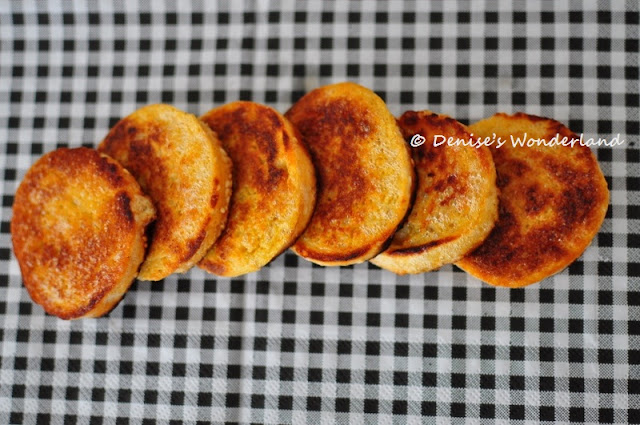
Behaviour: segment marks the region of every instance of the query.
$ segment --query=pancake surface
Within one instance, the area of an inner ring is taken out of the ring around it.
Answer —
[[[418,181],[414,204],[405,223],[395,234],[389,247],[370,261],[376,265],[399,274],[427,272],[458,260],[482,243],[493,227],[498,216],[498,191],[496,185],[496,174],[490,151],[486,146],[480,148],[442,144],[434,147],[434,135],[468,140],[470,135],[466,127],[452,118],[427,111],[407,111],[397,120],[404,138],[408,141],[418,133],[427,140],[424,144],[411,148]]]
[[[152,203],[143,193],[133,177],[115,161],[88,148],[67,149],[62,148],[45,155],[30,168],[16,193],[11,224],[12,242],[21,270],[24,284],[33,300],[42,306],[47,313],[66,319],[101,316],[109,311],[122,297],[131,284],[143,259],[146,244],[145,227],[156,216]]]
[[[300,132],[309,150],[316,169],[318,184],[316,208],[308,226],[292,248],[295,253],[315,263],[323,265],[346,265],[365,261],[381,251],[404,217],[410,205],[414,177],[410,155],[393,117],[382,100],[373,91],[352,83],[341,83],[318,88],[305,95],[285,114]]]
[[[467,257],[457,263],[459,267],[481,280],[496,286],[519,287],[537,282],[562,270],[581,255],[598,231],[604,219],[608,207],[609,195],[606,181],[590,148],[585,146],[521,147],[512,145],[510,136],[521,137],[526,133],[528,138],[543,138],[549,141],[558,133],[563,137],[576,138],[578,137],[558,121],[519,113],[514,115],[498,114],[469,126],[475,136],[492,136],[493,133],[509,141],[499,149],[491,148],[496,168],[500,192],[500,205],[499,218],[494,229],[482,245]]]
[[[100,145],[98,149],[114,158],[130,171],[153,201],[158,213],[146,259],[142,265],[138,278],[142,280],[160,280],[175,272],[184,272],[200,260],[219,235],[226,221],[231,190],[231,163],[214,133],[193,115],[182,112],[171,106],[159,104],[143,107],[117,123]]]
[[[236,276],[258,270],[291,245],[301,233],[309,222],[315,202],[316,183],[314,168],[308,153],[297,132],[286,118],[270,107],[251,102],[237,101],[212,110],[200,117],[219,137],[233,164],[233,192],[230,203],[227,223],[220,237],[198,265],[211,273],[223,276]]]

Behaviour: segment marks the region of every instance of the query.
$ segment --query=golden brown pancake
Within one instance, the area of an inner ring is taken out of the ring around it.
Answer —
[[[97,149],[114,158],[130,171],[153,201],[158,213],[146,259],[142,265],[138,278],[142,280],[160,280],[175,272],[184,272],[198,262],[218,237],[226,221],[231,190],[231,162],[221,146],[217,137],[208,127],[194,116],[178,110],[172,106],[159,104],[143,107],[117,123]]]
[[[457,261],[481,244],[493,227],[498,215],[498,191],[496,185],[496,173],[489,149],[485,146],[478,148],[472,146],[440,144],[441,138],[434,139],[435,135],[468,141],[470,136],[466,127],[452,118],[427,111],[407,111],[399,118],[398,123],[404,137],[408,142],[416,133],[427,139],[424,144],[411,148],[418,181],[414,204],[405,223],[395,234],[389,248],[371,260],[372,263],[398,274],[420,273],[436,269],[443,265]]]
[[[604,219],[608,207],[609,195],[606,181],[590,148],[585,146],[557,146],[513,147],[511,137],[543,138],[549,141],[558,133],[560,137],[577,138],[577,136],[562,124],[550,119],[519,113],[514,115],[499,114],[471,125],[469,129],[477,136],[497,136],[510,141],[498,149],[492,147],[491,151],[495,162],[500,192],[500,205],[499,218],[494,229],[480,247],[462,260],[457,265],[479,279],[496,286],[519,287],[540,281],[562,270],[580,256],[597,233]]]
[[[143,193],[133,177],[113,159],[87,148],[68,149],[62,148],[45,155],[34,164],[26,174],[16,193],[11,224],[12,242],[21,270],[24,284],[33,300],[42,306],[47,313],[66,319],[101,316],[113,308],[120,300],[131,284],[143,259],[146,244],[145,227],[156,216],[152,203]]]
[[[297,132],[287,119],[272,108],[252,102],[238,101],[212,110],[200,117],[219,137],[233,164],[233,193],[231,198],[227,223],[221,235],[198,265],[204,269],[220,276],[236,276],[258,270],[290,246],[302,232],[308,223],[315,204],[316,181],[312,161]]]
[[[300,132],[311,154],[316,170],[318,189],[316,208],[308,226],[292,248],[295,253],[315,263],[323,265],[347,265],[365,261],[380,252],[387,241],[394,233],[409,208],[414,177],[410,155],[393,117],[382,100],[370,90],[354,83],[341,83],[323,87],[312,91],[301,98],[285,115]]]

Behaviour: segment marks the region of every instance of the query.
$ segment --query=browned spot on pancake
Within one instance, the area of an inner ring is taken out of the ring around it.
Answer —
[[[117,165],[110,161],[105,158],[101,158],[97,165],[99,170],[103,175],[109,182],[113,187],[120,187],[125,184],[124,180],[119,169]]]
[[[568,224],[575,222],[582,222],[589,219],[593,214],[594,208],[605,196],[599,188],[594,170],[597,165],[590,155],[588,160],[593,162],[590,167],[580,168],[568,160],[560,161],[548,157],[544,162],[545,167],[563,186],[563,190],[560,196],[557,197],[554,206],[559,213],[563,223]]]
[[[390,254],[395,255],[407,255],[419,253],[423,252],[436,247],[443,244],[456,240],[459,237],[455,236],[452,236],[429,242],[429,243],[421,245],[408,248],[391,251]]]
[[[226,272],[227,268],[220,262],[215,262],[207,261],[205,256],[205,260],[202,261],[201,266],[202,267],[204,266],[205,269],[211,273],[221,276],[224,276]]]
[[[99,150],[121,162],[132,174],[146,193],[150,194],[156,204],[160,204],[166,198],[164,188],[149,183],[161,179],[166,180],[166,171],[162,165],[162,161],[157,158],[154,145],[164,143],[165,139],[162,135],[163,130],[156,125],[145,123],[142,129],[134,127],[131,118],[124,118],[112,129],[100,146]],[[134,133],[129,130],[135,128]]]
[[[368,252],[371,246],[366,246],[346,253],[336,254],[329,254],[317,252],[313,251],[313,258],[318,261],[325,262],[331,262],[348,261],[355,258],[359,257]],[[306,251],[304,247],[300,251],[304,253]]]
[[[329,221],[333,219],[340,219],[348,216],[354,211],[357,203],[361,198],[361,194],[365,192],[368,182],[365,176],[361,173],[353,169],[344,171],[336,176],[337,170],[323,170],[318,172],[318,189],[325,192],[330,191],[334,194],[331,199],[323,198],[318,201],[314,214],[314,220]],[[352,218],[362,219],[362,212],[359,212],[357,217],[352,215]],[[354,156],[351,160],[355,161],[358,159]],[[343,177],[343,181],[336,177]]]
[[[136,138],[131,140],[129,148],[130,148],[130,154],[135,158],[140,159],[145,158],[149,158],[154,156],[154,150],[151,144],[147,143],[147,140],[154,140],[150,137],[147,139],[140,139]]]
[[[101,147],[101,151],[106,152],[112,152],[122,150],[122,144],[126,142],[129,139],[130,135],[135,135],[137,128],[133,127],[130,118],[123,118],[111,129],[109,133],[103,141]],[[131,132],[127,130],[132,127],[135,131]]]
[[[435,162],[436,158],[440,155],[443,149],[439,149],[432,146],[427,146],[423,145],[423,147],[414,148],[413,156],[415,163],[420,163],[423,161],[431,162]]]
[[[206,223],[202,230],[199,233],[197,237],[194,238],[186,243],[186,251],[182,254],[181,259],[183,261],[188,261],[198,250],[202,244],[206,236]]]
[[[211,202],[211,206],[215,208],[217,204],[219,199],[219,195],[217,191],[212,194],[210,204]]]
[[[472,253],[471,260],[483,265],[483,269],[490,271],[492,274],[503,275],[507,273],[514,278],[523,276],[539,267],[550,258],[557,258],[566,255],[566,251],[562,246],[562,236],[569,229],[562,226],[550,225],[536,228],[525,234],[521,233],[518,222],[513,212],[505,209],[502,204],[499,219],[490,235],[481,246]]]
[[[450,186],[456,184],[458,180],[456,175],[449,175],[447,178],[447,184]]]
[[[443,134],[442,130],[453,130],[447,132],[453,134],[459,134],[464,129],[461,124],[454,119],[450,117],[433,113],[425,113],[425,111],[406,111],[397,121],[402,134],[406,141],[409,141],[414,135],[419,134],[425,137],[426,141],[422,146],[432,145],[434,134]]]
[[[57,269],[58,270],[63,269],[69,265],[74,265],[74,260],[72,256],[74,254],[72,246],[64,240],[59,240],[52,243],[44,243],[38,259],[33,253],[29,253],[29,255],[36,260],[42,261],[42,263],[46,264],[53,269]]]
[[[372,128],[368,112],[360,103],[341,98],[324,101],[308,99],[307,109],[304,115],[296,124],[303,138],[307,143],[316,168],[319,194],[313,221],[317,225],[321,222],[327,222],[334,219],[340,221],[346,216],[361,220],[364,212],[359,210],[356,206],[368,189],[369,181],[359,165],[360,160],[358,143],[369,136]],[[312,91],[311,96],[317,96]]]
[[[531,169],[525,162],[517,159],[511,159],[500,169],[505,171],[505,167],[509,172],[509,173],[516,177],[521,177],[527,172]]]
[[[454,185],[456,181],[456,176],[454,175],[450,175],[446,177],[444,177],[444,176],[433,184],[433,189],[439,192],[443,191],[446,187],[449,187]]]
[[[215,208],[219,200],[220,187],[220,183],[218,178],[214,178],[214,190],[212,194],[210,202],[212,207]]]
[[[271,109],[265,108],[264,111],[259,112],[262,114],[270,121],[270,128],[272,133],[275,133],[283,130],[283,123],[281,117],[273,111]]]
[[[71,313],[62,313],[57,317],[67,320],[82,316],[87,313],[95,307],[103,298],[105,294],[110,288],[102,288],[94,294],[86,305],[82,307]]]
[[[403,226],[407,219],[409,215],[410,211],[410,208],[400,224],[397,226],[395,230],[388,235],[387,236],[385,240],[379,250],[381,252],[386,251],[394,240],[395,232]]]
[[[418,174],[431,179],[437,175],[441,177],[424,186],[424,192],[429,193],[433,192],[442,193],[448,190],[449,194],[440,200],[440,205],[448,205],[455,199],[467,192],[466,181],[465,177],[448,173],[452,166],[451,162],[452,148],[445,145],[434,146],[431,140],[434,129],[449,129],[457,134],[464,130],[459,123],[452,119],[434,114],[423,114],[423,120],[418,120],[419,114],[412,112],[408,117],[416,117],[416,122],[412,128],[405,125],[405,114],[401,118],[400,123],[408,141],[411,134],[422,134],[427,138],[427,142],[420,146],[413,149],[413,158]],[[430,170],[426,174],[424,170]]]
[[[278,189],[288,176],[287,171],[276,164],[279,152],[278,140],[285,134],[282,119],[270,108],[248,102],[236,102],[230,111],[223,108],[203,118],[210,128],[219,135],[220,140],[232,159],[234,165],[233,182],[253,187],[258,193],[268,193]]]
[[[159,162],[155,157],[154,150],[152,145],[162,143],[166,140],[162,135],[163,130],[151,123],[144,123],[144,127],[141,129],[134,127],[134,122],[129,118],[124,118],[113,127],[102,143],[99,149],[109,155],[126,163],[126,168],[137,173],[142,173],[145,168]]]
[[[79,175],[87,165],[94,168],[105,179],[107,183],[116,188],[123,186],[125,183],[121,174],[121,171],[117,163],[110,159],[96,154],[94,150],[86,148],[78,149],[61,148],[56,151],[56,155],[47,157],[45,160],[49,162],[50,167],[54,168],[65,174],[68,179],[72,179]],[[45,190],[50,190],[53,188],[48,188]]]
[[[578,186],[567,188],[560,197],[557,206],[564,224],[568,225],[572,222],[581,223],[593,218],[593,209],[601,198],[599,192],[592,187],[576,185]]]
[[[460,123],[454,119],[445,115],[441,115],[434,113],[425,113],[425,111],[406,111],[397,121],[404,138],[408,141],[416,134],[422,135],[426,140],[422,146],[428,145],[432,145],[434,134],[443,134],[443,132],[433,133],[434,129],[445,130],[451,130],[447,132],[455,135],[465,130]]]
[[[403,134],[403,137],[407,138],[407,135],[404,133],[403,129],[407,127],[411,127],[415,126],[418,122],[419,116],[418,112],[414,111],[406,111],[400,118],[396,120],[399,128]]]
[[[289,150],[291,148],[291,144],[290,137],[287,131],[283,131],[282,135],[283,139],[283,143],[285,150]]]
[[[448,166],[445,162],[446,156],[443,149],[431,147],[429,150],[434,150],[442,152],[437,157],[440,159],[435,161],[436,155],[434,155],[434,160],[432,160],[432,167],[438,168],[439,173],[443,176],[425,188],[425,192],[430,193],[432,192],[443,193],[448,190],[450,193],[439,201],[440,205],[448,205],[455,199],[467,192],[467,188],[465,183],[465,179],[459,179],[458,176],[452,174],[448,175],[445,172]]]
[[[516,250],[512,249],[508,243],[509,239],[517,232],[518,222],[512,212],[506,209],[504,204],[501,203],[499,211],[499,217],[492,231],[482,245],[481,245],[473,252],[471,257],[472,261],[485,265],[496,271],[502,270],[512,261],[512,257],[516,254]]]
[[[222,259],[226,258],[229,250],[233,245],[233,239],[236,229],[244,223],[248,223],[248,217],[251,213],[251,206],[249,202],[239,202],[232,196],[229,206],[230,213],[226,224],[214,245],[217,255]],[[212,264],[210,261],[208,264]]]
[[[575,172],[573,168],[568,166],[564,161],[555,158],[550,156],[546,156],[543,161],[543,165],[548,172],[561,182],[573,181],[573,179],[575,176]]]
[[[498,174],[496,180],[497,187],[501,190],[508,186],[511,180],[509,176],[506,174]]]
[[[116,197],[117,209],[120,215],[124,217],[128,225],[134,225],[134,216],[130,206],[130,202],[131,200],[127,193],[121,190]]]
[[[525,212],[529,215],[535,215],[539,213],[549,202],[553,195],[545,191],[537,184],[529,185],[524,191],[525,207]]]
[[[316,145],[319,140],[340,139],[352,142],[366,138],[370,134],[372,126],[367,109],[360,103],[350,99],[338,98],[327,100],[313,100],[323,94],[312,92],[305,98],[305,103],[311,106],[305,114],[305,118],[297,123],[297,127],[305,139],[310,140],[312,145]]]
[[[459,198],[459,197],[467,192],[467,187],[464,185],[456,185],[453,190],[451,194],[450,194],[441,201],[440,204],[444,206],[448,205],[455,199]]]

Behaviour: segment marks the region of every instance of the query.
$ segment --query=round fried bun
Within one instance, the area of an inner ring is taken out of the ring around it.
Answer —
[[[315,204],[316,183],[314,168],[308,153],[301,141],[298,133],[285,117],[270,107],[251,102],[237,101],[212,110],[200,117],[219,137],[233,164],[233,193],[231,198],[227,223],[220,237],[200,262],[199,266],[212,273],[222,276],[233,277],[258,270],[291,245],[307,226]]]
[[[309,225],[292,248],[295,253],[315,263],[322,265],[347,265],[362,262],[378,254],[393,235],[406,214],[410,205],[414,178],[412,162],[408,149],[392,115],[381,98],[369,89],[353,83],[341,83],[318,88],[305,95],[285,114],[300,132],[311,154],[316,170],[318,182],[318,190],[316,207]]]
[[[606,181],[590,148],[579,144],[547,146],[535,144],[531,146],[513,146],[510,138],[544,139],[550,143],[557,135],[571,139],[579,138],[561,123],[550,119],[519,113],[514,115],[499,114],[471,125],[469,129],[477,136],[490,137],[494,134],[509,142],[498,148],[492,145],[491,150],[496,167],[500,197],[499,217],[495,227],[483,244],[469,255],[457,263],[459,267],[481,280],[496,286],[519,287],[538,282],[562,270],[580,256],[597,233],[604,219],[608,207],[609,195]]]
[[[396,233],[389,247],[370,262],[398,274],[427,272],[458,260],[482,243],[493,227],[498,215],[498,191],[496,185],[496,174],[490,151],[486,146],[476,147],[466,145],[442,143],[442,137],[454,140],[469,141],[470,135],[466,127],[452,118],[427,111],[408,111],[399,118],[398,124],[407,142],[417,134],[425,138],[425,143],[411,148],[418,181],[414,204],[405,223]]]
[[[30,168],[16,193],[11,224],[12,241],[25,286],[33,300],[42,306],[47,313],[66,319],[101,316],[113,308],[123,296],[136,276],[144,255],[146,243],[145,228],[154,218],[155,210],[150,200],[142,192],[134,178],[114,160],[91,149],[85,148],[70,149],[62,148],[45,155]]]
[[[215,134],[203,123],[194,116],[168,105],[158,104],[141,108],[119,122],[113,127],[98,149],[114,158],[130,171],[153,201],[158,213],[147,256],[141,267],[138,279],[157,281],[175,272],[185,272],[200,260],[218,237],[226,221],[231,190],[231,163]]]

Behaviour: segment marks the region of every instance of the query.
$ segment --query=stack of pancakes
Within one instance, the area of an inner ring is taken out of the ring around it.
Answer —
[[[608,187],[592,152],[586,146],[564,147],[477,147],[427,143],[413,148],[407,143],[416,133],[431,141],[436,134],[452,138],[528,136],[549,139],[557,134],[575,137],[571,131],[557,121],[523,114],[497,115],[467,127],[449,117],[427,111],[407,112],[396,121],[382,100],[370,90],[352,83],[340,83],[316,89],[302,97],[284,116],[269,107],[251,102],[234,102],[208,112],[199,119],[165,104],[143,107],[117,123],[97,149],[57,149],[38,160],[27,173],[16,194],[11,225],[14,248],[29,295],[49,313],[65,319],[102,316],[118,303],[134,279],[156,281],[196,265],[215,275],[231,277],[257,271],[289,247],[298,255],[323,266],[348,265],[367,261],[399,274],[427,272],[452,262],[479,279],[494,285],[517,287],[537,282],[565,268],[585,250],[603,222],[608,206]]]

